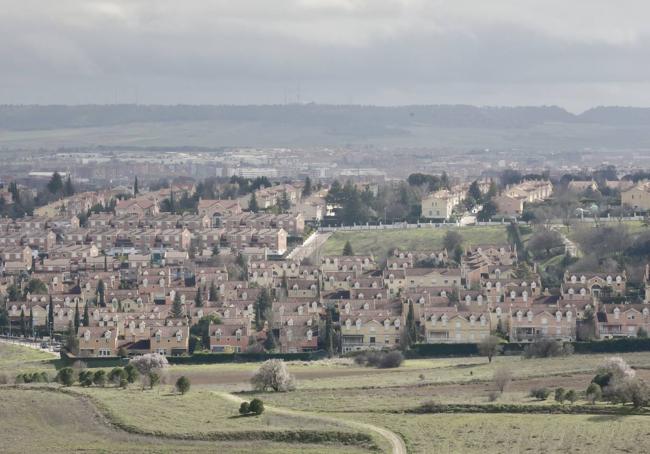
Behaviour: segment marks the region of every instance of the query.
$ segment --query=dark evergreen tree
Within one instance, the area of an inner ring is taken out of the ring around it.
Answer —
[[[410,347],[418,341],[418,335],[417,328],[415,320],[414,308],[413,301],[409,301],[408,311],[406,321],[405,333],[407,336],[407,345]]]
[[[47,323],[48,333],[51,335],[54,331],[54,317],[53,302],[51,294],[49,298],[48,310]]]
[[[203,291],[201,286],[198,286],[195,298],[195,307],[203,307]]]
[[[264,321],[266,320],[266,315],[271,306],[271,298],[268,289],[264,287],[262,288],[258,297],[255,303],[256,324],[256,328],[258,331],[262,329],[264,325]]]
[[[55,171],[47,185],[47,189],[50,193],[55,195],[60,194],[63,190],[63,183],[61,175]]]
[[[181,296],[179,292],[176,292],[173,302],[171,310],[171,316],[174,318],[181,318],[183,315],[183,306],[181,300]]]
[[[354,254],[352,246],[349,240],[345,243],[342,253],[343,256],[353,256]]]
[[[468,190],[467,196],[473,198],[479,204],[482,199],[482,193],[481,191],[477,180],[474,180],[470,185],[469,189]]]
[[[334,355],[334,336],[335,336],[332,319],[332,314],[333,308],[328,306],[326,313],[325,330],[324,344],[324,348],[330,358]]]
[[[64,192],[64,195],[68,197],[74,195],[75,191],[74,187],[71,180],[71,177],[68,175],[67,179],[66,179],[63,192]]]
[[[87,301],[84,305],[83,321],[83,325],[84,327],[88,327],[89,325],[89,309]]]
[[[137,175],[136,177],[135,175],[133,191],[135,197],[136,196],[139,194],[139,188]]]
[[[259,208],[255,193],[256,192],[252,192],[250,197],[249,204],[249,211],[256,213],[259,211]]]
[[[302,196],[304,197],[308,197],[312,194],[313,188],[312,190],[312,185],[310,177],[308,177],[310,176],[306,177],[302,191]]]
[[[101,278],[98,282],[97,287],[97,302],[100,307],[104,307],[106,306],[105,297],[105,285],[102,279]]]
[[[209,292],[209,296],[208,300],[210,301],[217,302],[219,299],[219,293],[215,283],[213,279],[210,285]]]
[[[20,319],[20,332],[22,337],[25,337],[26,335],[26,325],[24,309],[21,308]]]
[[[33,308],[30,307],[29,319],[28,320],[29,329],[30,337],[34,337],[34,323],[33,312]],[[1,323],[0,325],[1,327]]]
[[[74,320],[74,324],[75,334],[79,332],[78,331],[80,325],[80,321],[79,304],[77,300],[75,307]]]

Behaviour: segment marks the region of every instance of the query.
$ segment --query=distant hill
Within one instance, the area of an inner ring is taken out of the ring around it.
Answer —
[[[650,108],[598,107],[576,115],[556,106],[522,107],[479,107],[467,105],[421,105],[389,107],[345,105],[294,104],[290,105],[253,105],[249,106],[129,105],[29,106],[5,105],[0,107],[0,146],[12,148],[95,146],[296,146],[370,144],[384,146],[447,147],[457,149],[507,147],[554,150],[581,147],[631,148],[650,147]]]
[[[466,105],[405,106],[395,107],[363,106],[347,106],[308,104],[304,105],[236,106],[198,106],[180,105],[176,106],[146,105],[14,106],[0,106],[0,130],[27,130],[110,126],[133,123],[207,121],[245,122],[256,121],[302,125],[316,124],[333,128],[366,127],[370,125],[398,126],[420,125],[450,127],[497,128],[514,128],[549,122],[576,122],[579,118],[559,107],[478,107]],[[620,113],[620,117],[639,116],[628,114],[625,109]],[[594,118],[607,118],[601,115]],[[650,117],[650,109],[646,115]]]

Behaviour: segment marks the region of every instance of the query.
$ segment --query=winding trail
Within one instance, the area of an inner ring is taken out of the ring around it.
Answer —
[[[406,446],[402,438],[388,429],[370,424],[327,416],[303,411],[293,410],[285,408],[265,405],[266,408],[276,413],[288,416],[303,417],[319,420],[346,425],[358,429],[365,430],[376,433],[387,441],[391,446],[391,450],[392,454],[407,454]],[[240,404],[244,399],[226,392],[213,391],[213,393],[221,397],[234,403]]]

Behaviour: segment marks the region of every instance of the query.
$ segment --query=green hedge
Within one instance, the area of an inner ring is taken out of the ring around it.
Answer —
[[[587,354],[590,353],[620,353],[650,351],[650,338],[623,338],[621,339],[583,342],[571,342],[575,353]],[[407,353],[407,357],[412,358],[458,357],[479,355],[477,344],[467,343],[459,343],[457,344],[417,344]],[[509,355],[521,354],[526,344],[520,343],[504,343],[502,345],[504,354]]]
[[[196,353],[190,356],[184,356],[168,357],[169,364],[213,364],[224,363],[247,362],[261,362],[270,359],[282,359],[288,361],[310,361],[322,359],[327,355],[324,351],[316,351],[318,352],[296,353],[237,353],[233,354],[215,353]]]
[[[573,342],[574,352],[577,353],[620,353],[633,352],[650,351],[650,338],[620,338],[622,339],[582,342]]]
[[[427,402],[418,407],[403,411],[406,413],[421,414],[454,413],[503,413],[516,414],[520,413],[529,414],[640,414],[648,414],[648,411],[643,409],[635,409],[625,406],[609,406],[593,405],[571,404],[564,405],[560,404],[543,404],[539,405],[519,404],[443,404],[432,402]]]

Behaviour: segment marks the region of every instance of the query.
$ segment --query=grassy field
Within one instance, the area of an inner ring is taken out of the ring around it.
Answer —
[[[412,415],[374,414],[346,414],[341,417],[367,420],[372,423],[389,427],[404,438],[410,452],[417,453],[511,453],[611,453],[615,452],[638,453],[650,452],[650,418],[643,416],[619,416],[551,415],[465,414]]]
[[[59,393],[36,390],[22,390],[0,389],[0,424],[3,429],[2,453],[17,454],[39,452],[58,453],[81,452],[104,453],[192,453],[199,452],[212,453],[216,452],[247,453],[253,451],[265,454],[298,453],[308,453],[313,454],[331,452],[333,446],[258,442],[207,442],[187,440],[177,440],[135,435],[111,428],[101,418],[89,405],[84,404],[72,396]],[[364,450],[346,446],[344,451],[353,453],[368,452]],[[146,419],[152,420],[156,418],[155,413],[147,415]]]
[[[416,414],[402,413],[426,402],[457,404],[488,404],[495,370],[506,367],[512,372],[513,380],[496,403],[543,406],[555,403],[551,397],[546,401],[537,401],[527,396],[531,388],[540,387],[572,389],[582,394],[601,362],[612,355],[573,355],[569,357],[525,360],[517,356],[499,356],[490,363],[483,357],[406,360],[399,369],[378,369],[361,367],[346,359],[288,363],[289,370],[297,377],[297,390],[285,393],[255,393],[250,391],[249,379],[260,363],[187,366],[173,366],[166,372],[167,382],[156,389],[142,391],[137,384],[125,390],[110,387],[70,388],[66,394],[39,389],[37,385],[14,389],[0,386],[0,424],[9,433],[10,449],[1,452],[33,452],[47,449],[53,452],[88,450],[95,452],[249,452],[253,450],[261,453],[298,452],[370,452],[367,446],[349,446],[334,442],[330,444],[287,444],[275,441],[235,441],[201,442],[213,435],[230,440],[246,435],[254,438],[262,433],[274,438],[292,430],[314,433],[345,434],[366,433],[381,450],[386,451],[387,441],[367,426],[354,426],[355,422],[368,423],[401,435],[410,453],[537,452],[647,452],[650,438],[650,416],[635,416],[511,414]],[[1,345],[0,364],[7,375],[22,370],[48,370],[55,363],[38,352],[15,346]],[[239,417],[236,397],[226,395],[221,391],[242,392],[235,396],[248,400],[259,396],[268,409],[262,416]],[[650,381],[650,353],[621,354],[645,381]],[[186,395],[174,394],[170,384],[180,374],[192,379],[192,390]],[[111,421],[132,433],[115,428],[106,421]],[[177,438],[189,439],[181,444]]]
[[[346,242],[350,241],[356,254],[372,254],[379,260],[385,257],[393,249],[398,248],[402,250],[437,250],[442,248],[444,235],[450,228],[457,231],[464,237],[465,245],[490,244],[503,243],[507,241],[506,225],[502,226],[472,226],[462,227],[382,230],[370,230],[349,232],[337,231],[328,239],[323,248],[322,254],[329,255],[340,255]]]
[[[240,417],[237,404],[228,401],[207,390],[199,390],[180,395],[171,392],[171,387],[163,385],[157,390],[148,390],[144,391],[134,388],[123,390],[111,387],[103,388],[75,388],[77,392],[90,396],[121,423],[149,432],[161,431],[170,434],[197,434],[213,432],[226,432],[266,430],[280,431],[298,427],[305,430],[328,430],[349,431],[346,426],[315,420],[304,419],[278,414],[270,410],[257,417]]]
[[[39,371],[45,371],[53,375],[55,374],[56,359],[53,355],[33,349],[15,344],[11,344],[0,342],[0,374],[4,373],[13,376],[19,373]]]

